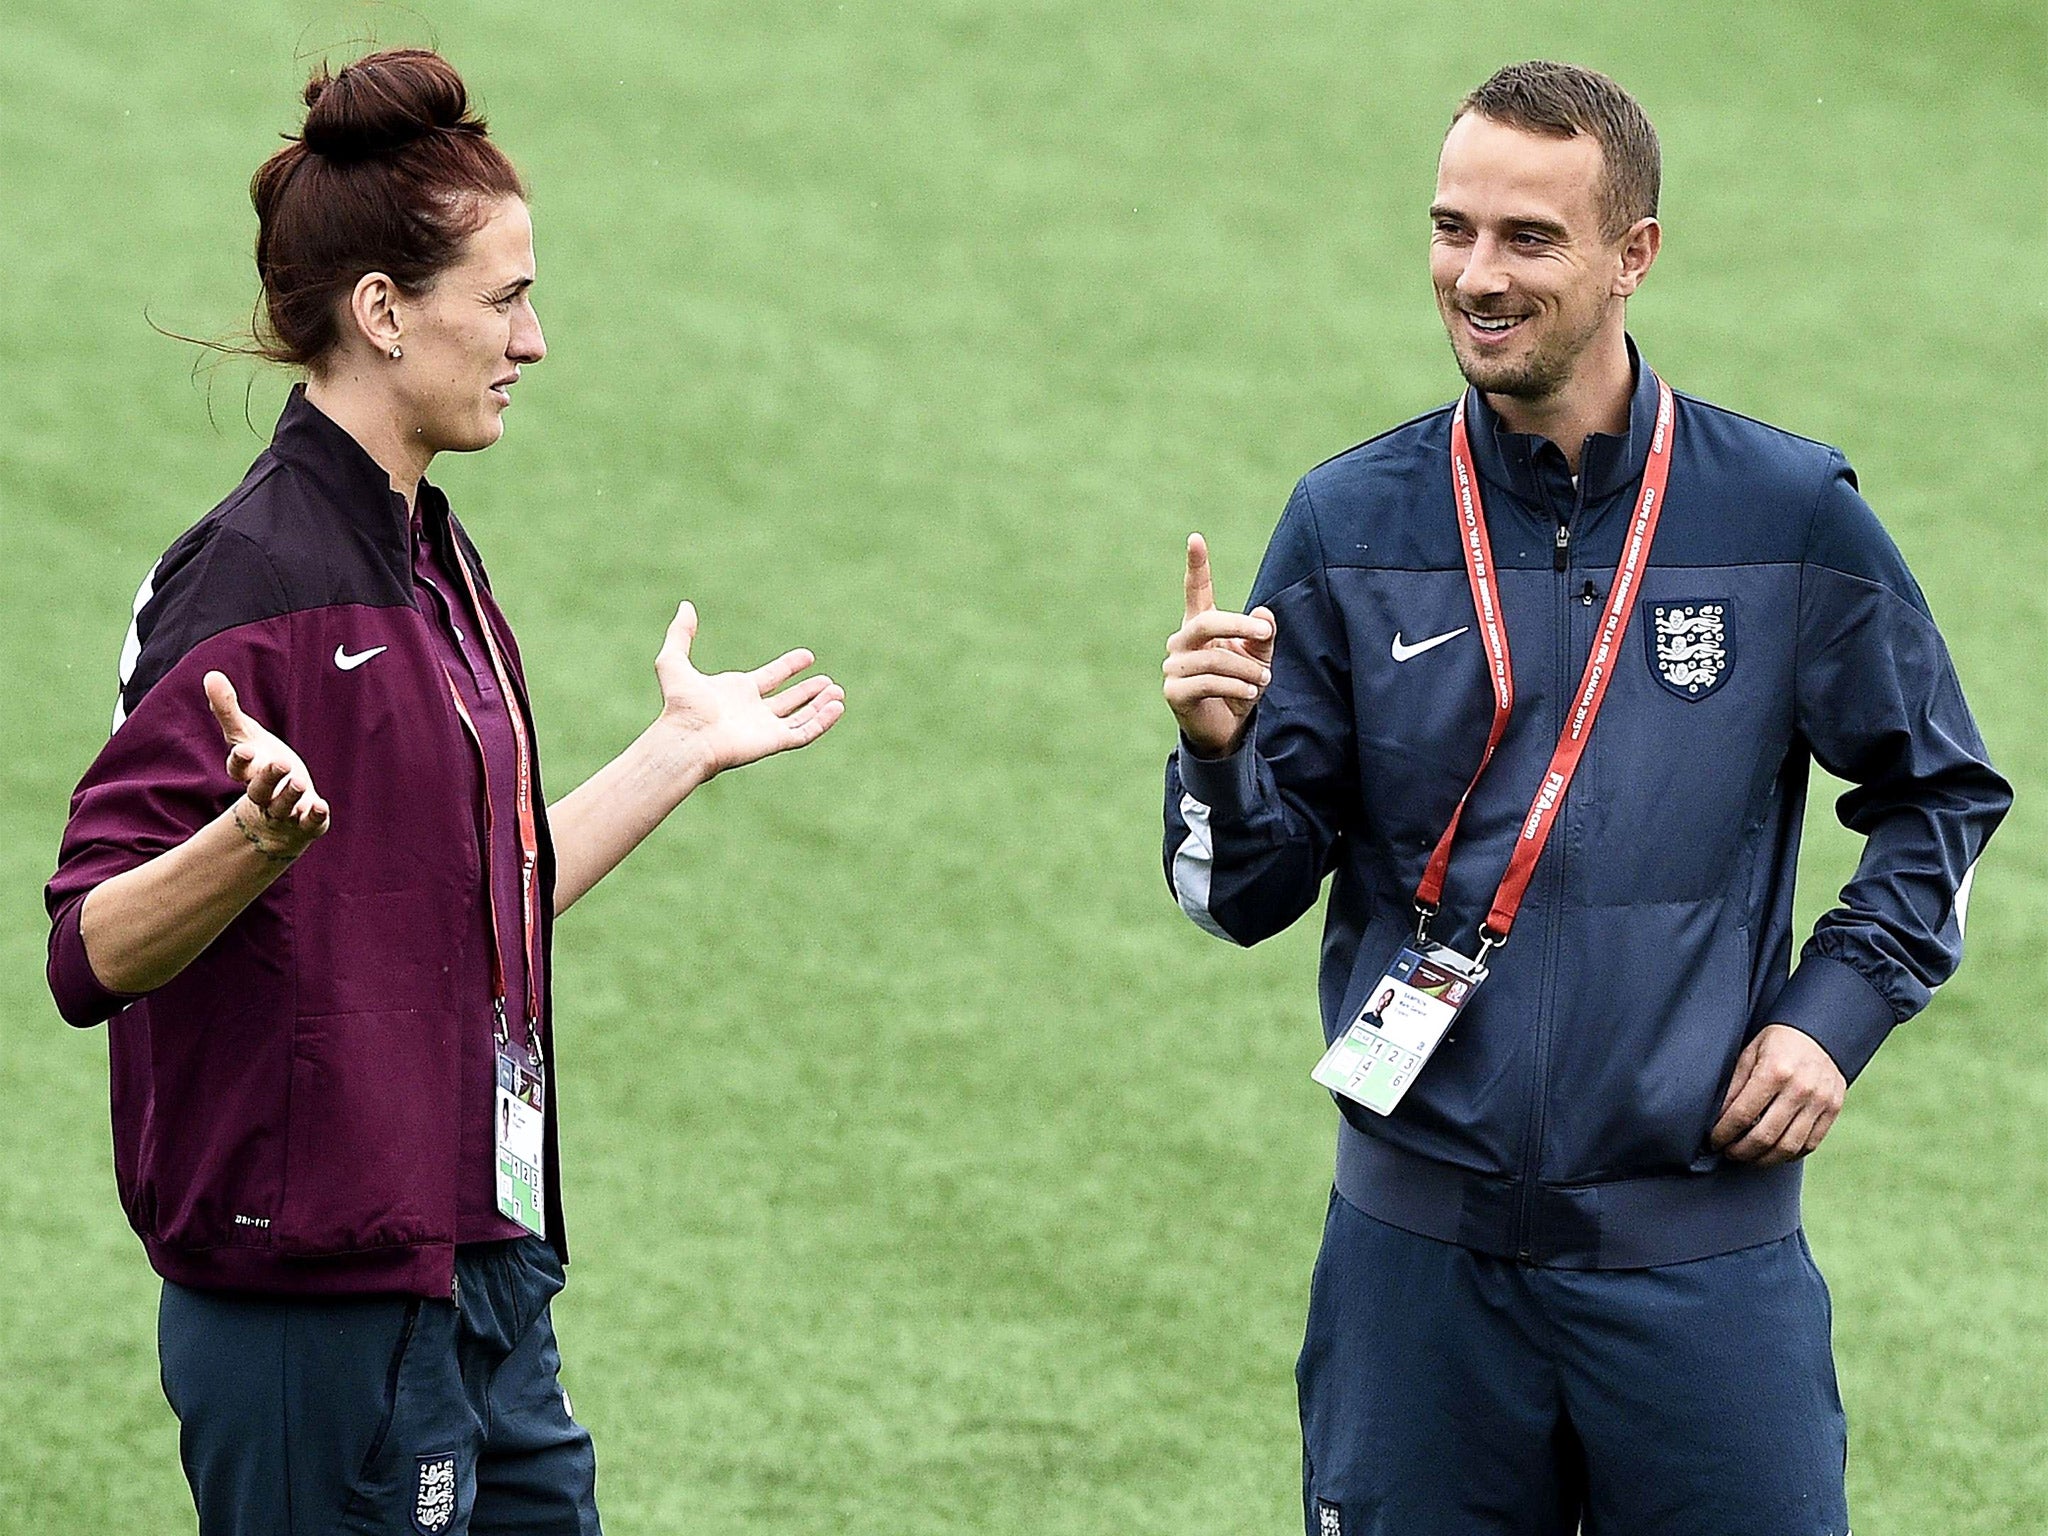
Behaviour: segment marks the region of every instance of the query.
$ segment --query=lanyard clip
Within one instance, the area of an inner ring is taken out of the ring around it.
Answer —
[[[501,1047],[509,1045],[509,1031],[507,1021],[505,1000],[503,996],[494,998],[493,1006],[495,1042]]]
[[[1488,955],[1491,951],[1504,945],[1506,941],[1506,934],[1496,935],[1483,924],[1479,931],[1480,945],[1474,961],[1476,969],[1485,970]]]
[[[1427,928],[1439,910],[1438,905],[1418,899],[1415,903],[1416,919],[1415,937],[1418,948],[1427,944]]]

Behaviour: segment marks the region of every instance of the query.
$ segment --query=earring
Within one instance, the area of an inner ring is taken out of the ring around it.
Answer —
[[[394,343],[391,347],[388,355],[393,360],[399,360],[402,356],[402,347]]]

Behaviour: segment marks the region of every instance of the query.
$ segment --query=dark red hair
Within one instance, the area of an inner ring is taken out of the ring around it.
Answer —
[[[485,121],[471,112],[463,80],[447,61],[432,51],[407,49],[373,53],[330,75],[324,62],[304,88],[306,115],[302,130],[258,169],[249,189],[260,222],[255,257],[263,292],[254,350],[275,362],[315,366],[338,345],[344,303],[366,272],[383,272],[404,292],[418,293],[455,260],[498,198],[528,196],[516,169],[488,136]]]

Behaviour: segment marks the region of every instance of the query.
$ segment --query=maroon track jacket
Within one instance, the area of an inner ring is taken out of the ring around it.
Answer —
[[[458,1067],[461,1030],[488,1026],[491,990],[475,804],[444,787],[472,757],[427,620],[415,607],[406,506],[359,444],[294,390],[269,447],[230,496],[171,546],[139,594],[113,734],[78,786],[46,903],[52,920],[48,977],[61,1014],[76,1026],[109,1020],[114,1157],[121,1200],[158,1273],[185,1285],[274,1293],[451,1292],[458,1186]],[[95,885],[181,843],[239,798],[200,680],[212,668],[228,675],[248,712],[299,752],[335,814],[334,826],[176,978],[139,999],[109,993],[92,975],[79,934],[79,907]],[[437,490],[422,484],[419,502],[428,536],[451,569],[454,539],[480,581],[480,598],[510,665],[518,705],[533,728],[516,646],[474,549]],[[554,863],[536,765],[544,1036],[552,1019],[548,979]],[[567,1257],[560,1221],[555,1072],[549,1071],[546,1161],[551,1242]]]

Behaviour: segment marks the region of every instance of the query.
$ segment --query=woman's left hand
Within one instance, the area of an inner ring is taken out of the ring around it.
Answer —
[[[822,736],[844,713],[844,690],[825,675],[790,683],[816,660],[808,649],[794,649],[750,671],[704,674],[694,666],[689,653],[699,623],[693,603],[681,603],[654,664],[664,698],[662,721],[685,736],[704,759],[706,777],[808,744]]]

